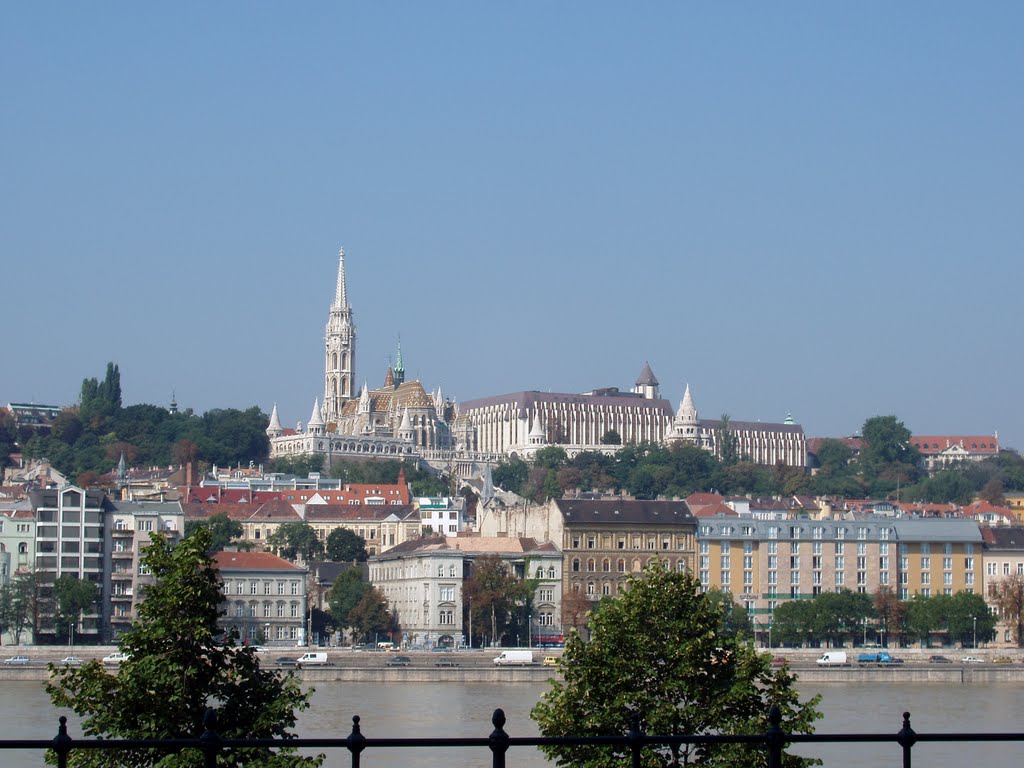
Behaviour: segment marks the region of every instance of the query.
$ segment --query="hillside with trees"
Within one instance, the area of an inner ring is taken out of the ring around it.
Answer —
[[[61,411],[49,430],[27,430],[14,435],[26,459],[48,459],[56,469],[82,485],[91,486],[116,466],[122,451],[129,466],[168,466],[195,462],[200,466],[265,463],[269,453],[269,442],[265,432],[270,419],[256,405],[245,410],[214,409],[199,416],[189,409],[175,414],[165,408],[147,404],[123,406],[120,373],[117,365],[109,362],[104,379],[90,378],[83,381],[78,405]],[[0,422],[0,447],[12,444],[10,426]]]
[[[592,491],[629,494],[637,498],[684,497],[696,492],[767,497],[800,495],[863,498],[899,498],[904,501],[967,503],[977,497],[999,504],[1005,490],[1024,490],[1024,459],[1009,450],[983,462],[971,462],[939,472],[931,478],[921,467],[916,450],[908,443],[912,433],[894,415],[868,418],[862,427],[863,448],[859,457],[841,440],[825,440],[817,456],[820,468],[812,475],[797,467],[760,465],[732,452],[722,457],[691,445],[664,446],[650,443],[625,446],[613,455],[583,451],[570,459],[561,446],[544,446],[530,462],[514,457],[505,460],[492,471],[495,485],[539,502],[577,492]],[[728,420],[723,418],[722,430],[728,431]]]

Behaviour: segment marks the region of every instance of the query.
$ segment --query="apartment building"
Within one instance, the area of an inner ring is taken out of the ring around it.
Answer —
[[[268,552],[223,551],[215,554],[214,561],[221,575],[225,614],[220,621],[225,630],[235,628],[242,642],[253,644],[269,643],[294,645],[307,643],[308,619],[306,592],[307,570]]]

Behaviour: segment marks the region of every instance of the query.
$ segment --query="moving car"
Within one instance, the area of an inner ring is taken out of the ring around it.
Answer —
[[[972,656],[965,656],[961,659],[961,663],[983,663],[982,659]]]
[[[73,656],[67,656],[60,660],[57,664],[68,666],[79,666],[83,663],[81,659],[77,657]]]
[[[129,658],[127,654],[120,652],[114,652],[102,658],[101,662],[105,665],[116,665],[125,661]]]
[[[546,656],[543,660],[543,666],[557,666],[559,662],[558,657],[554,656]]]
[[[386,667],[406,667],[411,665],[411,657],[400,655],[389,658],[386,663]]]
[[[296,666],[296,658],[289,656],[283,656],[275,659],[274,663],[279,666]]]
[[[434,664],[437,667],[457,667],[459,663],[452,658],[440,658],[435,661]]]
[[[3,662],[4,665],[28,665],[30,662],[30,657],[22,655],[18,655],[5,659]]]
[[[945,656],[941,655],[931,655],[928,659],[928,663],[952,663],[952,660]]]
[[[1012,658],[1008,656],[999,656],[992,659],[993,663],[1002,664],[1009,664],[1013,662]]]
[[[772,666],[783,666],[787,664],[787,659],[782,656],[775,656],[771,662]]]

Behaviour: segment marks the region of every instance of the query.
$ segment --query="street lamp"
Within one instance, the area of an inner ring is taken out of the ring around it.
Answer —
[[[863,639],[863,646],[861,647],[866,647],[867,643],[866,637],[867,625],[867,617],[864,617],[862,620],[864,630]]]
[[[977,650],[977,617],[972,615],[973,631],[973,648]]]
[[[532,614],[528,614],[527,630],[528,636],[528,648],[532,648]]]

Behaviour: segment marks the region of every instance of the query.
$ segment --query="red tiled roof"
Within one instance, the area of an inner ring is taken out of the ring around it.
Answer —
[[[271,553],[265,552],[223,551],[214,554],[213,558],[219,570],[229,569],[266,570],[283,570],[300,571],[305,570],[292,563]]]
[[[923,436],[913,435],[909,441],[922,455],[937,455],[951,447],[959,445],[971,453],[994,455],[998,453],[998,439],[993,436],[973,436],[953,435]]]

